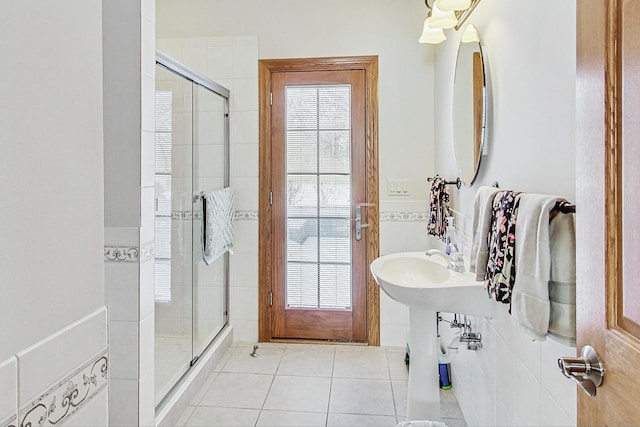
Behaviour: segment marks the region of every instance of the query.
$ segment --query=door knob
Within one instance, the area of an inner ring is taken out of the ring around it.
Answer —
[[[558,359],[558,366],[562,373],[568,378],[575,380],[578,385],[590,396],[594,397],[596,394],[596,388],[600,386],[603,380],[605,370],[600,358],[594,348],[589,345],[586,345],[582,348],[580,357],[563,357]]]

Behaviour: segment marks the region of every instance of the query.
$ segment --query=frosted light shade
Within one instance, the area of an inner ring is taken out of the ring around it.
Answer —
[[[422,35],[419,39],[419,43],[424,43],[437,44],[447,39],[442,28],[431,28],[430,23],[431,17],[427,17],[424,22]]]
[[[455,11],[444,11],[438,8],[437,1],[433,7],[431,14],[431,19],[429,25],[432,28],[441,28],[443,29],[452,28],[456,25],[458,21],[455,15]]]
[[[435,4],[440,10],[445,11],[464,10],[468,8],[471,4],[471,0],[436,0]]]

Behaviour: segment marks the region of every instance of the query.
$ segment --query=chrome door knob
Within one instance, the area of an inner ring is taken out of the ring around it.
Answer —
[[[602,384],[605,370],[600,358],[594,348],[589,345],[586,345],[582,348],[580,357],[563,357],[558,359],[558,365],[560,370],[566,377],[574,380],[588,395],[592,397],[596,395],[596,388]]]

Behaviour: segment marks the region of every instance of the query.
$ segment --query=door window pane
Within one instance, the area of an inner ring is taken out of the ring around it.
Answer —
[[[351,309],[351,172],[350,85],[324,85],[320,86],[290,86],[285,89],[286,101],[287,232],[286,304],[290,308]]]

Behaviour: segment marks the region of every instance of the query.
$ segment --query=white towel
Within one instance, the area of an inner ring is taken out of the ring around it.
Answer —
[[[488,252],[488,237],[491,229],[492,209],[493,200],[495,196],[500,189],[494,187],[482,186],[477,191],[474,203],[473,220],[473,232],[474,234],[470,258],[470,272],[476,272],[476,281],[484,281],[485,277],[489,253]]]
[[[233,230],[234,212],[234,196],[231,188],[226,188],[204,193],[203,197],[204,201],[204,214],[203,259],[208,266],[228,250],[232,247],[234,234]]]
[[[549,285],[551,267],[550,240],[550,230],[549,226],[550,212],[558,201],[566,200],[555,196],[521,193],[515,235],[515,256],[516,272],[511,301],[511,313],[513,318],[526,334],[535,340],[544,341],[548,332],[550,312]]]
[[[568,346],[576,347],[576,257],[575,234],[575,217],[573,213],[568,214],[558,213],[551,219],[550,228],[551,274],[549,285],[550,313],[548,336]]]

